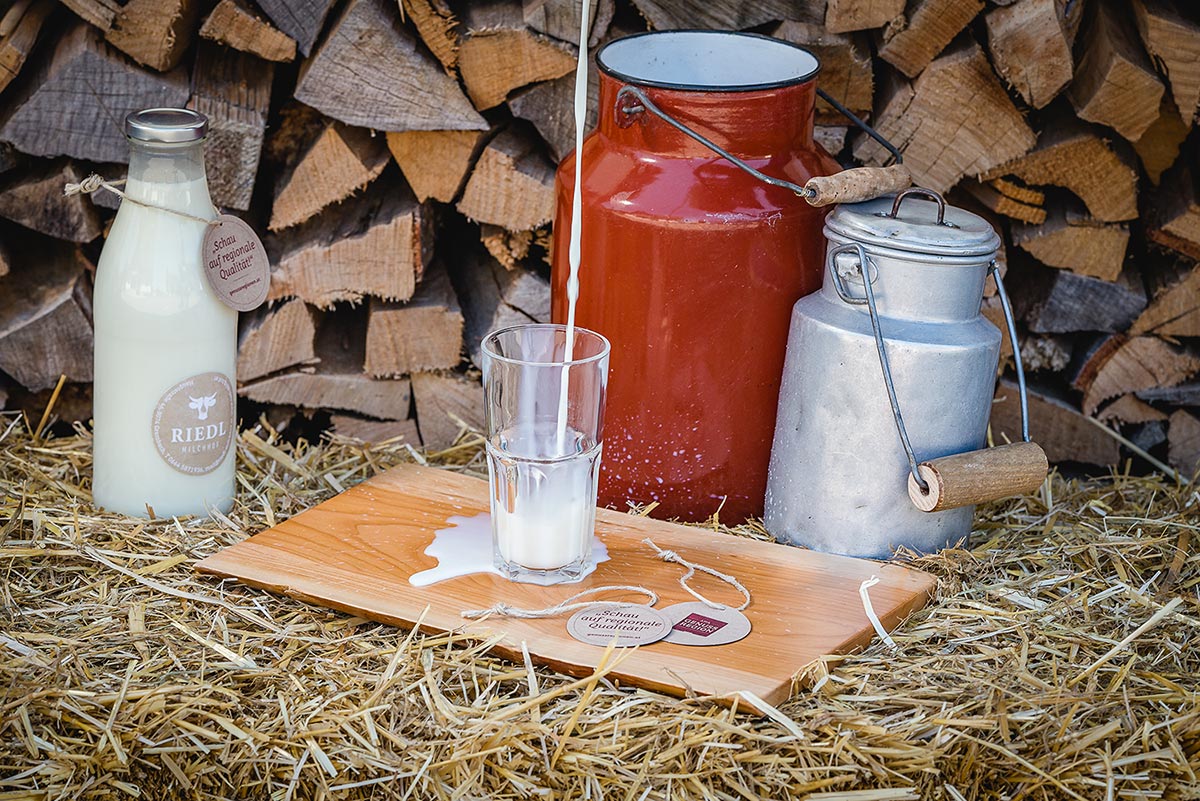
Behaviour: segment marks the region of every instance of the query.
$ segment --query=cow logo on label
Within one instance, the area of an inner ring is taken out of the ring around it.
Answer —
[[[190,377],[170,388],[159,400],[152,417],[152,435],[158,453],[165,462],[177,471],[190,475],[202,475],[212,472],[225,460],[233,441],[235,404],[232,383],[226,375],[216,372],[207,372]]]

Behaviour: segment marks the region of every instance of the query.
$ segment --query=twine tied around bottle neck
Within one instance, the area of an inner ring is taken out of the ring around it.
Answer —
[[[64,187],[64,196],[70,197],[79,194],[91,194],[99,190],[104,189],[118,196],[123,200],[145,208],[157,209],[183,218],[202,223],[207,226],[220,225],[220,221],[216,219],[210,219],[173,209],[144,202],[130,196],[119,188],[126,183],[124,179],[112,182],[108,181],[98,174],[93,173],[77,183],[66,183]]]

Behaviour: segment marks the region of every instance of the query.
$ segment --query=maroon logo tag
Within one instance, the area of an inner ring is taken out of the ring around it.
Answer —
[[[726,621],[717,620],[697,613],[691,613],[673,626],[674,630],[693,634],[704,637],[708,637],[727,625]]]

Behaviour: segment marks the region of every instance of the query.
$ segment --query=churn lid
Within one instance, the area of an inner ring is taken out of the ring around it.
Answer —
[[[888,196],[860,203],[840,205],[827,217],[826,224],[828,228],[852,241],[916,253],[950,256],[989,256],[997,251],[1001,241],[994,228],[983,218],[966,210],[946,204],[939,194],[926,189],[912,188],[894,197]]]
[[[155,108],[129,113],[125,119],[125,132],[127,137],[139,141],[155,143],[183,143],[197,141],[205,138],[208,130],[208,118],[203,114],[190,109],[168,108]]]

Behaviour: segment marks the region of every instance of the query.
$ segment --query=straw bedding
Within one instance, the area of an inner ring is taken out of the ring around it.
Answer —
[[[192,573],[192,562],[415,454],[398,442],[369,447],[345,440],[290,446],[262,424],[239,444],[240,498],[228,519],[136,521],[93,513],[88,504],[89,436],[34,438],[20,418],[0,415],[0,799],[121,798],[374,799],[843,799],[1200,799],[1200,558],[1191,546],[1200,532],[1200,491],[1156,477],[1115,476],[1089,482],[1056,478],[1040,494],[985,508],[967,547],[915,561],[939,577],[938,597],[897,631],[895,652],[877,641],[865,652],[815,665],[812,684],[767,718],[612,686],[601,676],[580,680],[486,656],[486,644],[402,631]],[[478,472],[478,444],[469,440],[433,460]],[[731,533],[763,537],[761,530],[742,526]]]

